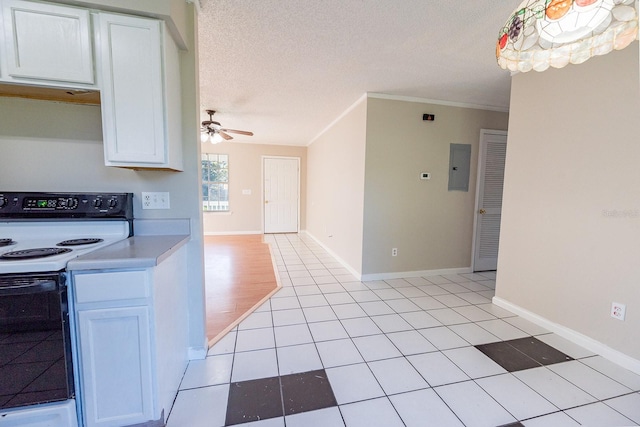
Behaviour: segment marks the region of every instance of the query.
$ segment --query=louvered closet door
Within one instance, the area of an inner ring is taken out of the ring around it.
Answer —
[[[507,139],[506,131],[488,131],[482,130],[480,144],[480,171],[478,193],[478,204],[474,258],[474,271],[496,270],[498,254],[501,217],[502,199]]]

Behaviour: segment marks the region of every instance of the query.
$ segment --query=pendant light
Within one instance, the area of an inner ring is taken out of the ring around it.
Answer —
[[[496,55],[499,66],[512,72],[543,71],[550,67],[561,68],[569,64],[579,64],[594,56],[607,54],[613,50],[622,50],[638,38],[638,0],[525,0],[511,15],[499,32],[496,47]]]

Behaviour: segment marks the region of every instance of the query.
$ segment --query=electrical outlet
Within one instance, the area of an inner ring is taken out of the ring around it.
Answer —
[[[169,192],[142,192],[142,209],[170,209],[170,199]]]
[[[392,255],[394,257],[398,255],[398,249],[396,248],[392,248],[391,256]]]
[[[613,302],[611,306],[611,317],[615,318],[615,319],[623,321],[625,319],[626,307],[624,304]]]

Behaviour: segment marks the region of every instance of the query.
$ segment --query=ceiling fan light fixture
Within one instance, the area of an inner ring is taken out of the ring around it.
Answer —
[[[213,144],[217,144],[223,142],[224,140],[220,134],[216,132],[211,136],[210,141]]]
[[[219,122],[213,120],[213,115],[216,110],[206,110],[206,112],[209,116],[209,120],[206,120],[201,123],[201,139],[202,143],[209,142],[213,144],[217,144],[227,140],[231,140],[234,138],[227,133],[233,133],[248,136],[253,136],[253,132],[241,130],[223,128]]]

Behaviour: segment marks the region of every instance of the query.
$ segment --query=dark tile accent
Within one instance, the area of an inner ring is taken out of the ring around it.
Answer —
[[[511,423],[499,426],[497,427],[525,427],[522,423],[518,422],[513,422],[515,423]]]
[[[474,346],[479,350],[505,369],[510,372],[517,371],[573,360],[571,357],[550,346],[534,337],[518,339]]]
[[[335,406],[337,403],[326,374],[325,370],[318,370],[299,374],[294,374],[281,377],[284,408],[285,415],[289,415],[314,410]]]
[[[532,358],[542,365],[547,365],[569,361],[574,359],[569,356],[541,341],[533,337],[529,337],[525,338],[517,339],[509,341],[510,345]]]
[[[228,426],[250,422],[265,419],[279,417],[283,415],[283,410],[280,389],[280,377],[272,377],[261,379],[232,383],[230,386],[225,425]]]
[[[232,383],[229,390],[225,426],[230,426],[255,421],[337,406],[336,400],[327,376],[325,370],[317,370],[303,373]]]
[[[480,345],[474,346],[479,350],[499,365],[509,372],[517,371],[541,366],[540,364],[515,348],[509,345],[508,342],[496,342],[494,343]]]

